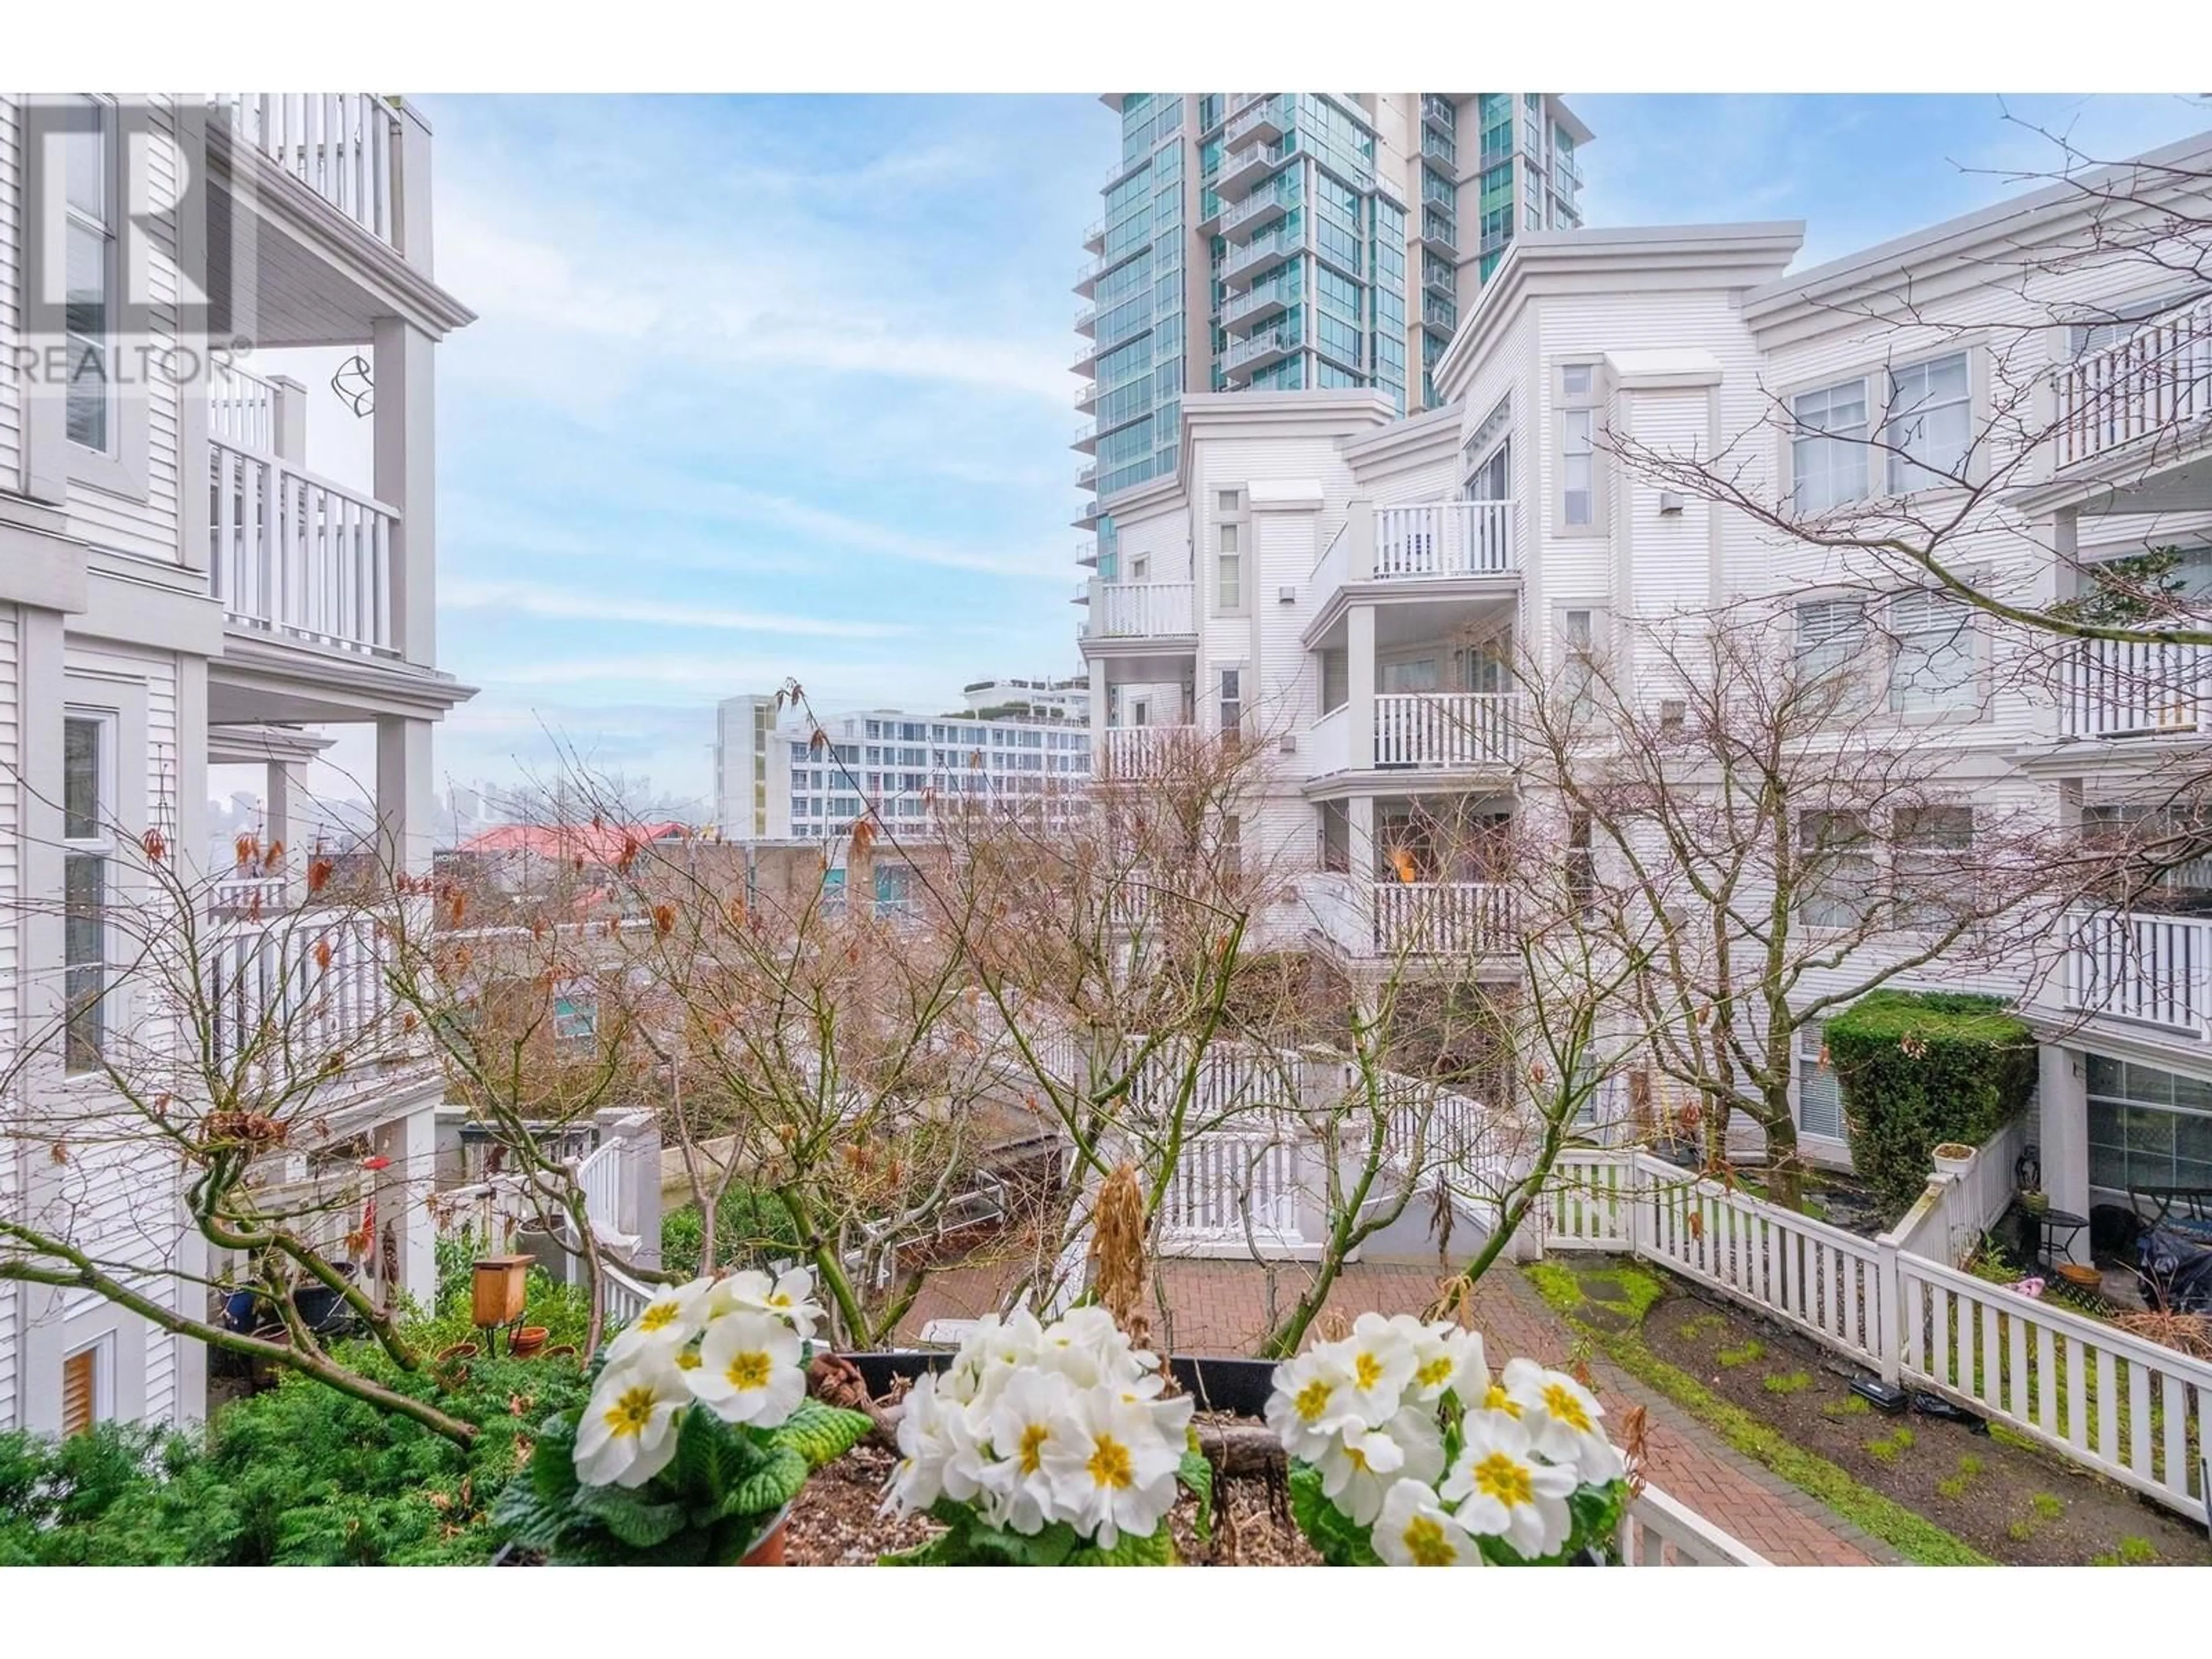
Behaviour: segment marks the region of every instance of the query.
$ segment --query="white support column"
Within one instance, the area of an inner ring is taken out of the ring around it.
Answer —
[[[1370,770],[1374,764],[1375,700],[1376,689],[1376,611],[1372,605],[1354,604],[1346,611],[1347,720],[1349,724],[1349,765],[1353,771]]]
[[[410,1113],[376,1127],[370,1136],[374,1154],[391,1160],[378,1181],[376,1237],[371,1242],[382,1273],[384,1240],[388,1234],[394,1242],[398,1274],[386,1291],[404,1294],[428,1310],[434,1304],[436,1291],[434,1227],[428,1203],[434,1187],[436,1096],[422,1099]]]
[[[1371,795],[1354,795],[1346,799],[1348,865],[1355,884],[1362,891],[1362,902],[1365,902],[1364,889],[1375,883],[1377,872],[1375,829],[1375,800]]]
[[[398,318],[376,319],[373,333],[374,493],[379,500],[398,512],[391,554],[392,637],[404,661],[426,667],[435,666],[434,345],[431,337]]]
[[[1371,580],[1374,570],[1376,536],[1373,501],[1364,498],[1353,498],[1347,505],[1345,580],[1353,582]],[[1316,595],[1316,603],[1326,596]]]
[[[2039,1105],[2040,1120],[2039,1149],[2044,1188],[2052,1208],[2087,1216],[2089,1207],[2089,1153],[2087,1138],[2085,1059],[2079,1051],[2045,1044],[2039,1049]],[[2089,1241],[2086,1229],[2069,1245],[2069,1258],[2086,1263],[2089,1261]]]
[[[403,717],[381,717],[377,721],[377,783],[378,854],[389,870],[422,875],[430,871],[434,817],[430,721]]]
[[[295,904],[303,897],[303,879],[308,856],[313,849],[308,843],[312,830],[305,816],[307,799],[304,763],[274,757],[264,763],[264,839],[286,848],[281,872],[287,877],[286,903]]]
[[[272,418],[274,450],[277,458],[297,466],[306,465],[307,452],[307,390],[301,383],[289,376],[279,374],[269,377],[274,392]]]
[[[392,173],[397,193],[394,213],[399,252],[407,263],[426,276],[433,275],[432,216],[432,133],[417,105],[405,100],[398,106],[398,131],[395,140]]]

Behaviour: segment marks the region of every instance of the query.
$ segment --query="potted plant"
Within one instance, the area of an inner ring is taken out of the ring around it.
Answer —
[[[1931,1150],[1931,1156],[1936,1171],[1957,1176],[1966,1174],[1976,1154],[1974,1148],[1960,1143],[1948,1141],[1936,1144]]]
[[[1317,1346],[1279,1366],[1266,1415],[1290,1460],[1290,1507],[1301,1530],[1330,1565],[1559,1565],[1609,1557],[1629,1496],[1625,1461],[1604,1434],[1599,1402],[1572,1377],[1517,1358],[1493,1381],[1480,1336],[1453,1325],[1369,1312],[1359,1316],[1349,1338]]]
[[[921,1547],[882,1558],[885,1565],[1171,1565],[1176,1558],[1165,1518],[1182,1488],[1198,1495],[1201,1534],[1211,1525],[1212,1469],[1189,1431],[1194,1403],[1188,1395],[1170,1395],[1158,1356],[1134,1347],[1104,1309],[1090,1305],[1045,1327],[1026,1310],[980,1321],[944,1371],[924,1375],[902,1403],[897,1437],[902,1459],[888,1487],[886,1506],[906,1514],[927,1513],[947,1529]]]
[[[665,1289],[605,1346],[594,1363],[586,1404],[545,1422],[528,1462],[503,1492],[493,1519],[509,1542],[544,1552],[555,1565],[780,1565],[789,1507],[810,1474],[844,1453],[872,1427],[871,1418],[807,1398],[806,1370],[817,1308],[811,1273],[801,1268],[775,1277],[752,1270]]]

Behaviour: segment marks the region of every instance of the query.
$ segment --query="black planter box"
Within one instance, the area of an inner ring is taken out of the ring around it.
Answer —
[[[1168,1365],[1176,1382],[1195,1400],[1200,1408],[1257,1419],[1263,1414],[1277,1362],[1239,1358],[1202,1356],[1171,1356]],[[837,1355],[858,1369],[871,1395],[881,1398],[898,1377],[911,1380],[948,1367],[954,1355],[949,1351],[921,1352],[860,1352]]]

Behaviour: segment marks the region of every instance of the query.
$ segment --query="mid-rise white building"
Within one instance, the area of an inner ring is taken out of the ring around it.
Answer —
[[[148,858],[201,859],[212,763],[262,767],[268,833],[252,870],[223,887],[206,927],[211,975],[258,962],[271,970],[228,979],[227,1010],[251,1030],[266,999],[314,977],[342,975],[358,993],[329,1031],[374,1029],[386,995],[367,928],[327,936],[293,925],[319,902],[308,890],[306,770],[321,745],[301,727],[363,727],[374,734],[374,815],[382,859],[404,872],[430,868],[432,727],[468,690],[440,668],[435,629],[434,372],[438,342],[472,315],[437,283],[432,261],[431,131],[414,104],[379,95],[0,96],[0,1042],[17,1070],[0,1113],[0,1212],[64,1235],[172,1309],[207,1318],[210,1248],[184,1220],[177,1149],[157,1135],[120,1133],[103,1063],[122,1041],[148,1054],[181,1036],[173,1010],[131,973],[124,915],[154,902]],[[73,1431],[101,1417],[185,1425],[206,1414],[206,1349],[92,1293],[0,1279],[0,1427]],[[333,1198],[369,1237],[356,1265],[374,1294],[430,1298],[435,1280],[428,1195],[441,1076],[428,1057],[397,1053],[371,1066],[353,1055],[322,1119],[288,1143],[288,1161],[347,1171]],[[360,356],[374,384],[370,441],[360,476],[325,477],[305,465],[311,424],[357,415],[301,378],[333,351]],[[210,362],[210,341],[252,340],[252,370]]]
[[[941,797],[1045,806],[1076,797],[1090,779],[1091,738],[1085,720],[1040,714],[921,714],[881,709],[822,718],[820,743],[804,714],[787,706],[779,711],[774,696],[744,696],[719,704],[716,777],[719,833],[730,840],[842,839],[865,817],[904,837],[926,836],[932,801]],[[1066,700],[1072,695],[1064,684],[1049,695]]]
[[[2164,233],[2120,238],[2100,191],[2062,184],[1804,272],[1790,272],[1802,227],[1773,223],[1519,234],[1435,369],[1443,407],[1404,419],[1378,391],[1183,398],[1176,466],[1114,500],[1115,560],[1098,560],[1083,633],[1100,778],[1141,780],[1152,750],[1188,733],[1239,732],[1269,757],[1265,805],[1239,834],[1306,873],[1279,927],[1358,968],[1415,949],[1516,975],[1510,895],[1486,867],[1481,828],[1523,811],[1515,664],[1524,652],[1553,669],[1606,644],[1617,627],[1755,598],[1794,623],[1796,650],[1868,659],[1901,739],[1942,758],[1962,829],[2000,806],[2086,827],[2147,812],[2212,730],[2201,648],[2066,643],[2054,692],[2020,673],[1987,619],[1872,557],[1792,537],[1626,465],[1622,453],[1729,458],[1745,489],[1812,515],[1881,502],[1942,510],[1936,476],[2002,463],[2009,476],[1946,541],[1947,557],[1985,586],[2034,606],[2075,592],[2080,567],[2171,545],[2189,583],[2212,569],[2212,300],[2186,260],[2128,255]],[[2212,1188],[2212,922],[2169,882],[2160,908],[2078,915],[1982,988],[2020,997],[2045,1036],[2036,1141],[2052,1204],[2081,1213],[2133,1188]],[[1797,1125],[1808,1155],[1849,1160],[1836,1085],[1812,1032],[1797,1074]],[[2160,151],[2145,186],[2203,198],[2211,137]],[[1904,982],[1943,986],[1936,967]]]

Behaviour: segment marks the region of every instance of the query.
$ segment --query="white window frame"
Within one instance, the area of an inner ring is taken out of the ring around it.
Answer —
[[[1845,850],[1832,846],[1824,855],[1833,863],[1818,872],[1809,872],[1798,903],[1802,924],[1809,928],[1844,931],[1864,927],[1882,897],[1879,842],[1863,811],[1808,810],[1799,813],[1800,864],[1808,864],[1814,854],[1814,820],[1831,818],[1856,819],[1861,834]],[[1856,879],[1842,881],[1846,863]]]
[[[1893,642],[1889,696],[1891,711],[1906,718],[1937,719],[1976,714],[1984,708],[1979,634],[1975,607],[1932,589],[1914,589],[1892,597],[1887,605],[1887,623]],[[1963,661],[1963,672],[1948,680],[1927,682],[1929,667],[1946,655]]]
[[[1801,1134],[1836,1140],[1846,1139],[1848,1132],[1839,1082],[1832,1064],[1824,1060],[1826,1021],[1814,1020],[1798,1025],[1796,1031],[1796,1085],[1797,1127]],[[1808,1119],[1807,1096],[1807,1084],[1819,1080],[1824,1073],[1834,1102],[1833,1130],[1814,1127]]]
[[[1887,484],[1890,495],[1902,495],[1928,489],[1958,489],[1967,477],[1974,458],[1975,353],[1962,348],[1893,365],[1887,371],[1882,441],[1887,447]],[[1964,431],[1954,463],[1938,471],[1912,453],[1916,443],[1925,448],[1925,428],[1931,417],[1955,410],[1960,412]],[[1903,377],[1917,375],[1923,387],[1933,371],[1956,362],[1963,389],[1936,401],[1923,397],[1909,409],[1901,408]]]
[[[100,442],[88,445],[69,433],[69,412],[76,402],[75,374],[65,375],[62,398],[64,441],[76,454],[112,460],[118,458],[122,442],[116,376],[119,340],[122,228],[125,210],[121,128],[116,100],[106,94],[72,94],[72,103],[88,104],[99,112],[102,208],[97,216],[70,200],[65,160],[58,218],[64,240],[64,270],[72,232],[87,232],[99,238],[101,250],[102,336],[96,342],[71,331],[64,333],[64,349],[73,367],[79,339],[98,354],[101,368],[100,402]]]
[[[1244,735],[1248,696],[1248,670],[1243,663],[1220,665],[1216,672],[1219,727],[1223,736],[1240,738]]]
[[[1866,601],[1855,596],[1815,595],[1796,599],[1792,610],[1793,656],[1804,672],[1820,677],[1847,671],[1861,659],[1869,631]]]
[[[121,715],[118,709],[69,703],[63,711],[64,769],[66,765],[66,734],[69,725],[81,723],[94,728],[93,830],[88,836],[70,834],[64,770],[62,806],[64,915],[70,865],[79,860],[98,860],[100,916],[100,957],[97,964],[67,961],[67,920],[64,923],[64,1027],[61,1052],[64,1075],[73,1078],[100,1076],[102,1066],[77,1066],[70,1065],[70,975],[75,969],[97,966],[101,976],[95,1054],[105,1056],[107,1034],[113,1027],[112,925],[109,914],[117,894],[113,865],[118,850],[115,830],[119,802]]]
[[[1604,535],[1607,504],[1604,471],[1595,441],[1606,392],[1603,364],[1592,360],[1558,363],[1553,367],[1555,488],[1552,493],[1555,533],[1573,538]],[[1571,379],[1580,376],[1583,388],[1571,392],[1567,388]],[[1571,482],[1579,464],[1583,483]]]
[[[1873,477],[1869,463],[1875,414],[1872,376],[1863,373],[1789,392],[1785,442],[1791,509],[1798,517],[1816,517],[1837,508],[1870,499]],[[1844,458],[1842,465],[1826,464],[1819,470],[1825,479],[1844,478],[1844,486],[1826,488],[1818,504],[1807,501],[1806,486],[1812,471],[1806,464],[1810,455]],[[1831,424],[1838,396],[1856,387],[1859,414],[1856,423],[1839,427]],[[1814,398],[1826,399],[1826,407],[1809,412],[1803,405]]]
[[[1251,599],[1249,577],[1252,568],[1249,514],[1243,491],[1221,489],[1215,492],[1213,585],[1216,615],[1239,616],[1249,614]],[[1233,498],[1237,505],[1232,513],[1223,506]]]
[[[115,1333],[112,1330],[65,1351],[61,1358],[58,1381],[66,1376],[66,1367],[72,1361],[88,1354],[93,1358],[93,1414],[86,1432],[101,1423],[115,1421],[117,1414],[117,1361]],[[60,1399],[66,1389],[58,1388],[57,1399]]]

